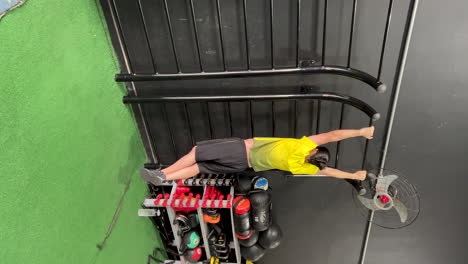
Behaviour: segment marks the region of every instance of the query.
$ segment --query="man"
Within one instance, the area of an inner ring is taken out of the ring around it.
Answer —
[[[152,170],[142,168],[140,172],[143,179],[155,185],[159,185],[166,180],[174,180],[190,178],[200,173],[232,173],[241,172],[252,167],[255,172],[276,169],[288,171],[294,174],[317,174],[346,179],[357,180],[364,180],[366,176],[366,171],[358,171],[350,173],[327,167],[327,163],[329,159],[329,153],[327,149],[319,146],[328,143],[361,136],[368,139],[373,139],[374,127],[367,127],[356,130],[337,130],[299,139],[287,138],[252,138],[243,140],[238,138],[217,139],[199,142],[190,152],[170,166],[164,169]]]

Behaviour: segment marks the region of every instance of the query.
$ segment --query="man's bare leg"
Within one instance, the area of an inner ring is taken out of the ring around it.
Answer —
[[[186,167],[182,169],[172,172],[166,174],[166,180],[176,180],[189,178],[194,176],[200,173],[200,172],[199,168],[197,164],[193,164],[192,166]]]
[[[172,180],[186,178],[194,176],[199,173],[198,165],[196,165],[195,154],[196,146],[190,152],[178,160],[173,164],[165,169],[159,170],[152,170],[144,168],[140,169],[140,173],[142,178],[147,182],[151,183],[155,185],[159,185],[168,180]]]
[[[164,169],[162,169],[162,172],[167,175],[174,172],[178,171],[182,169],[187,168],[195,164],[196,163],[195,156],[196,146],[192,148],[192,149],[189,153],[184,156],[168,167]]]

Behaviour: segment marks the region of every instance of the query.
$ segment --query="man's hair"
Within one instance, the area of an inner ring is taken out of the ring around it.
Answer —
[[[322,147],[317,147],[317,152],[306,161],[316,166],[321,170],[325,169],[327,166],[327,164],[330,159],[330,154],[329,150],[325,147],[320,146]]]

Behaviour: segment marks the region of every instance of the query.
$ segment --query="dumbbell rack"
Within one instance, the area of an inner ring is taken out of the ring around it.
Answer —
[[[142,204],[145,209],[139,209],[138,216],[150,216],[155,215],[155,210],[150,208],[165,207],[174,237],[173,245],[179,250],[181,246],[181,239],[178,235],[179,227],[174,221],[176,217],[176,212],[174,208],[196,208],[200,223],[202,239],[200,245],[204,250],[208,261],[212,256],[209,245],[208,238],[209,233],[207,223],[204,221],[202,209],[207,208],[226,209],[230,210],[230,219],[232,231],[232,240],[229,244],[230,249],[235,251],[236,262],[219,262],[223,264],[241,264],[240,243],[235,235],[234,224],[234,218],[232,204],[234,197],[234,187],[232,186],[233,180],[227,177],[231,175],[216,175],[216,179],[205,181],[198,181],[194,180],[189,183],[181,181],[172,181],[162,185],[172,187],[170,194],[160,195],[154,199],[145,199]],[[210,199],[207,195],[207,187],[215,184],[214,180],[222,180],[224,185],[229,187],[229,194],[221,200]],[[195,187],[203,187],[203,196],[197,197],[181,198],[176,195],[176,190],[178,186]],[[182,264],[191,263],[181,256],[179,261],[171,261],[168,263]],[[206,175],[197,175],[194,179],[202,178]]]

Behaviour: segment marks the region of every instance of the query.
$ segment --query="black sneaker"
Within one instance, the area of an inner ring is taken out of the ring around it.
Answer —
[[[141,168],[140,170],[140,174],[143,180],[154,185],[161,185],[165,181],[165,177],[164,173],[160,170],[150,170],[145,168]]]

